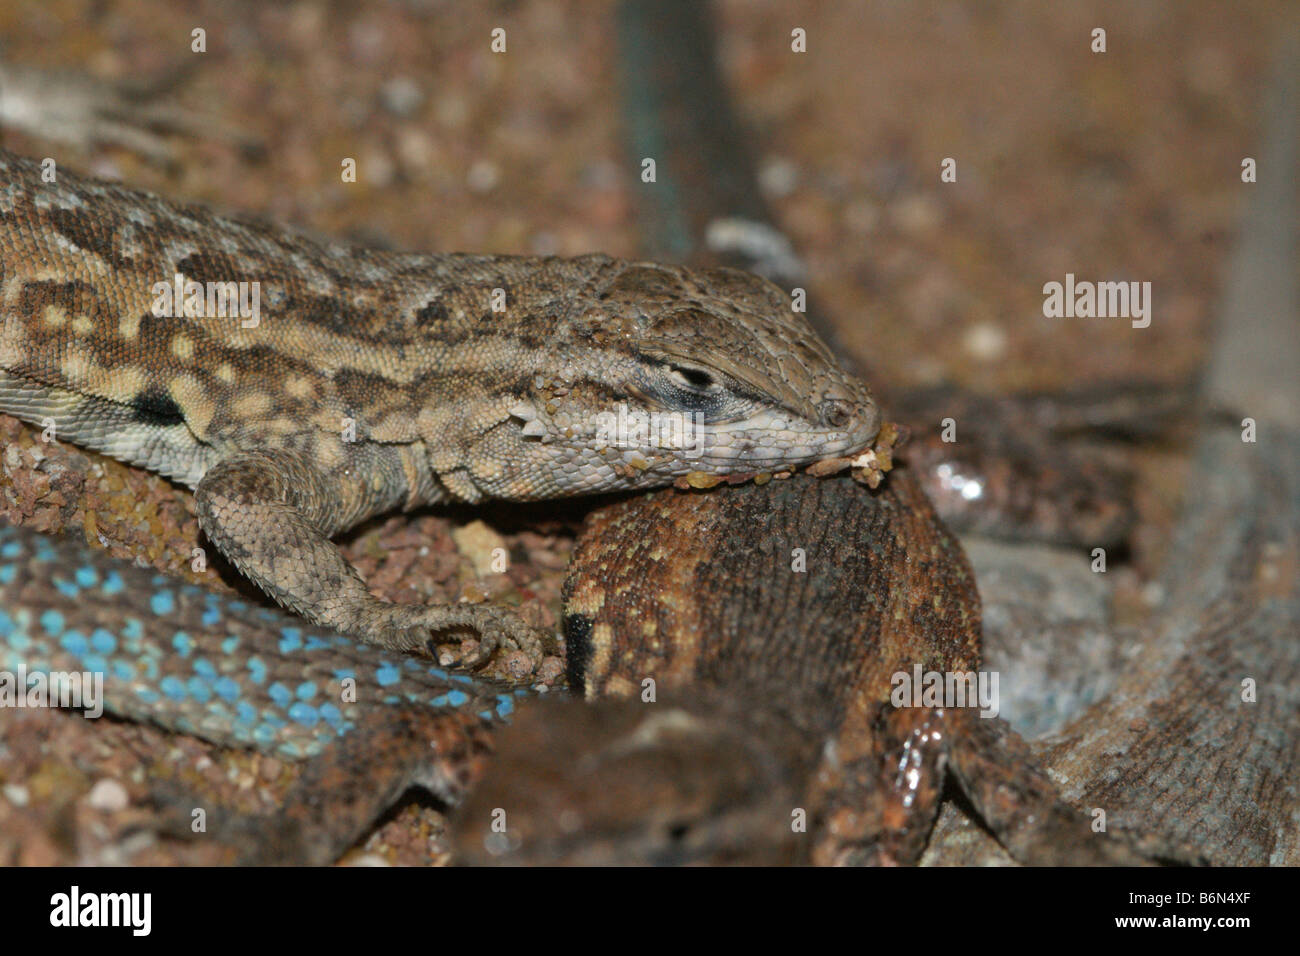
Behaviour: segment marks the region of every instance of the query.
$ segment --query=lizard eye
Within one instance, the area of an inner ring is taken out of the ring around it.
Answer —
[[[648,360],[641,366],[633,390],[661,408],[671,411],[703,415],[706,422],[715,423],[734,421],[744,417],[754,404],[753,398],[739,390],[737,386],[722,373],[707,368],[673,359],[646,356]]]
[[[674,364],[669,364],[668,368],[671,376],[676,382],[690,389],[703,392],[714,389],[718,384],[708,371],[693,367]]]

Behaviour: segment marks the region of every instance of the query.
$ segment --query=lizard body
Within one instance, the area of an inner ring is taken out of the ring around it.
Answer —
[[[1112,839],[1091,829],[1091,817],[1068,805],[1007,723],[980,713],[980,703],[923,705],[896,694],[901,679],[918,671],[973,675],[981,668],[981,605],[973,574],[958,542],[940,522],[912,470],[902,468],[871,493],[848,480],[807,477],[697,497],[658,494],[625,500],[592,513],[575,550],[566,584],[565,616],[570,684],[589,699],[532,702],[496,737],[496,758],[459,810],[458,849],[466,861],[542,864],[911,864],[921,856],[949,774],[1009,852],[1026,863],[1136,864],[1185,852],[1152,840]]]
[[[699,496],[655,495],[622,501],[591,514],[569,566],[564,615],[570,684],[589,700],[528,708],[498,738],[500,757],[460,811],[459,850],[470,861],[625,863],[803,862],[837,860],[908,862],[920,849],[937,802],[950,719],[929,710],[890,707],[891,676],[917,663],[934,670],[973,670],[979,667],[980,605],[969,565],[909,473],[895,470],[874,494],[846,480],[808,478]],[[806,812],[806,829],[791,827],[799,810]]]
[[[866,448],[879,430],[880,415],[864,384],[846,374],[777,287],[733,269],[692,270],[592,255],[575,258],[400,254],[319,242],[266,226],[245,224],[135,191],[58,171],[50,183],[37,162],[0,153],[0,411],[55,427],[55,434],[194,487],[201,527],[221,552],[276,601],[315,622],[394,649],[424,647],[435,632],[469,628],[492,642],[534,640],[525,625],[492,606],[394,606],[374,599],[328,538],[379,512],[447,501],[532,500],[662,485],[694,475],[710,481],[785,470]],[[650,419],[677,416],[679,443],[617,423]],[[214,292],[238,290],[251,309],[238,316]]]
[[[300,619],[121,562],[88,545],[7,524],[0,526],[0,707],[61,706],[149,723],[229,747],[250,748],[307,765],[274,818],[245,820],[214,807],[213,838],[246,862],[329,862],[350,845],[408,786],[419,785],[448,803],[460,800],[490,751],[489,729],[512,716],[518,699],[533,695],[530,689],[460,673],[356,641],[336,632],[304,626]],[[169,792],[165,784],[155,789],[165,829],[189,830],[189,809],[199,804],[201,794]]]

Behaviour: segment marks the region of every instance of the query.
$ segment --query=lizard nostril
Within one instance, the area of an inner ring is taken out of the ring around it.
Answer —
[[[818,406],[818,413],[822,424],[829,428],[842,429],[849,425],[853,417],[851,406],[846,402],[838,400],[828,400],[821,402]]]

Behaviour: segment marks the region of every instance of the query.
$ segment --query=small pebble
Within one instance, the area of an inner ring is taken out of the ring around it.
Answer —
[[[478,160],[470,168],[467,175],[467,184],[470,190],[476,193],[487,193],[496,187],[500,180],[500,170],[496,164],[488,160]]]
[[[119,781],[112,779],[101,779],[93,785],[88,795],[88,803],[93,809],[103,812],[118,812],[126,808],[129,804],[129,796],[127,790]]]
[[[380,93],[381,100],[385,108],[397,116],[410,116],[418,107],[424,98],[424,94],[415,81],[408,77],[395,77],[384,84]]]
[[[1006,351],[1008,342],[1006,333],[1001,327],[991,322],[978,322],[967,330],[963,340],[964,348],[971,357],[983,361],[994,361],[1003,357]]]
[[[772,198],[783,198],[791,194],[797,187],[799,180],[799,168],[795,163],[783,158],[770,158],[763,163],[758,173],[759,185],[762,192]]]

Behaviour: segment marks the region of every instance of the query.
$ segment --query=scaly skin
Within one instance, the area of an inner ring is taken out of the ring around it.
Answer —
[[[54,704],[33,695],[51,675],[75,675],[83,688],[98,677],[102,694],[65,699],[62,705],[154,724],[229,747],[250,747],[290,760],[307,760],[307,767],[275,817],[242,819],[213,806],[208,836],[235,850],[241,862],[327,862],[333,859],[408,787],[417,783],[450,803],[460,799],[490,749],[489,728],[511,716],[520,697],[532,696],[530,690],[457,673],[356,642],[338,633],[301,627],[302,622],[275,609],[262,608],[112,559],[105,552],[18,526],[0,525],[0,713],[25,698],[29,707]],[[158,791],[154,794],[179,832],[189,834],[189,811],[200,802],[194,794]]]
[[[957,541],[937,519],[913,472],[900,468],[874,493],[847,480],[808,477],[696,496],[668,492],[628,499],[592,513],[572,559],[564,600],[570,683],[589,699],[531,703],[496,738],[496,758],[458,812],[457,850],[468,863],[658,864],[717,863],[911,864],[921,857],[949,774],[992,831],[1016,858],[1031,864],[1141,864],[1157,856],[1188,859],[1185,849],[1095,833],[1090,816],[1067,804],[1005,721],[980,715],[978,703],[957,707],[894,700],[895,677],[922,671],[966,675],[980,670],[981,609],[973,575]]]
[[[423,648],[441,631],[479,631],[487,654],[496,641],[532,643],[532,631],[499,608],[398,606],[377,601],[328,539],[379,512],[445,501],[531,500],[779,472],[867,448],[881,420],[865,384],[844,373],[779,288],[728,268],[700,272],[592,255],[576,258],[396,254],[318,242],[57,170],[52,184],[35,161],[0,153],[0,410],[55,430],[56,436],[163,474],[195,489],[201,526],[220,551],[276,601],[313,621],[393,649]],[[197,283],[249,283],[261,302],[255,319],[188,312],[160,296],[178,275]],[[621,425],[656,415],[690,416],[689,449]]]

